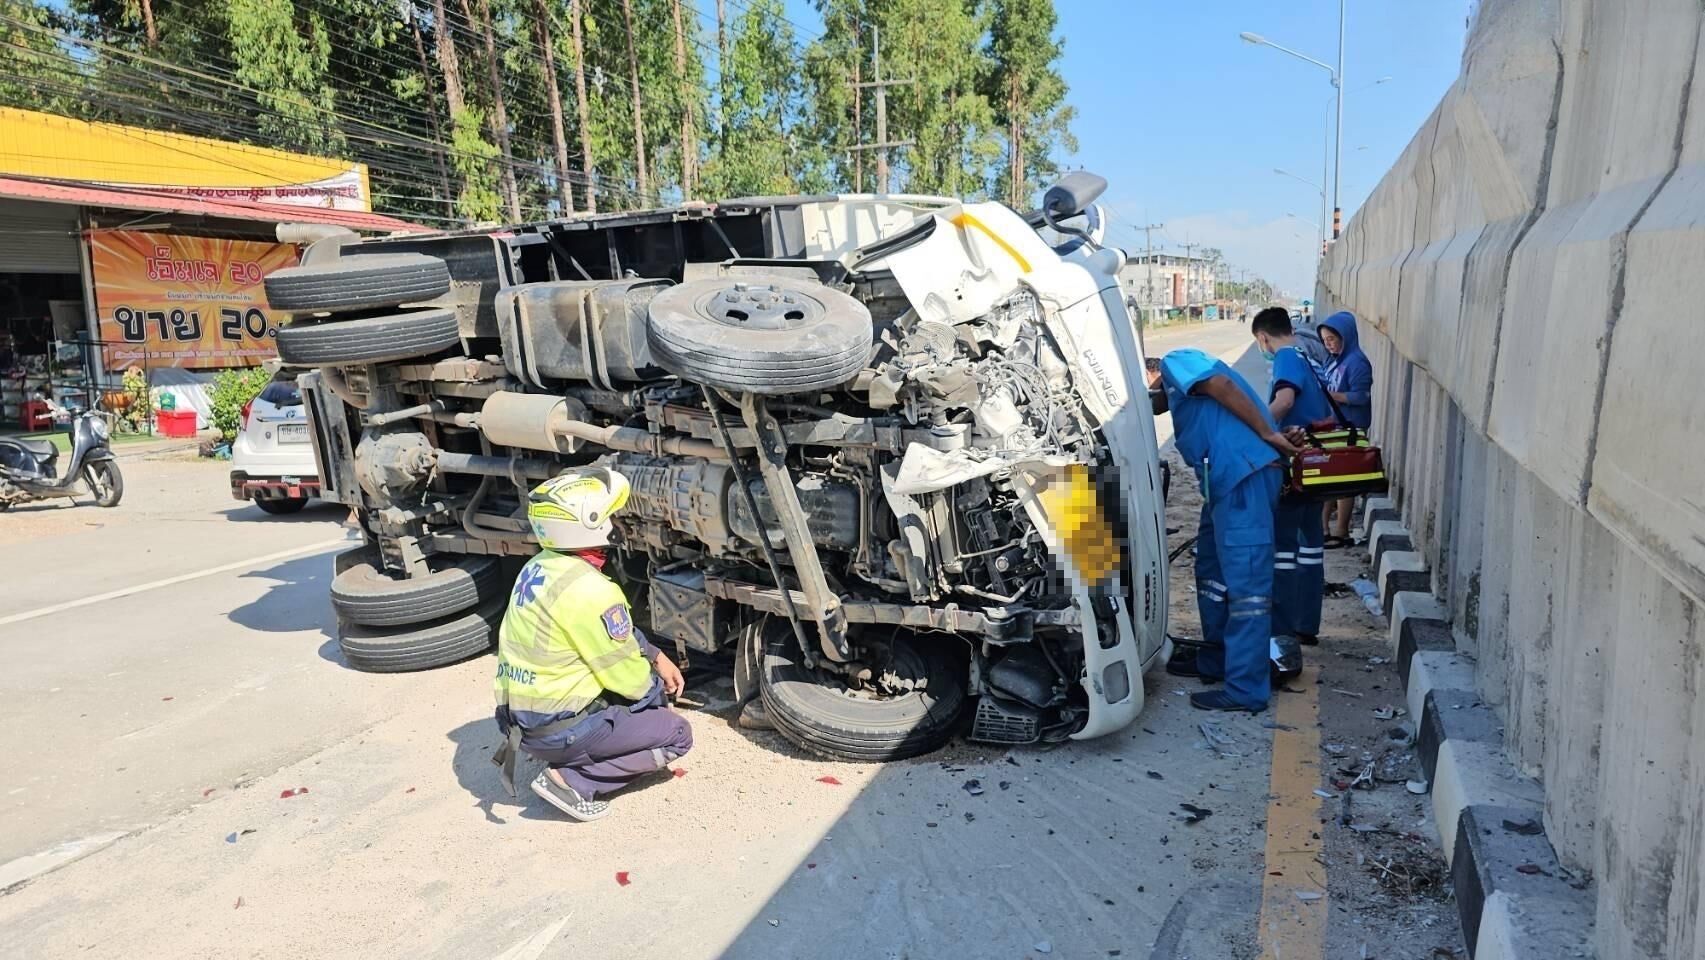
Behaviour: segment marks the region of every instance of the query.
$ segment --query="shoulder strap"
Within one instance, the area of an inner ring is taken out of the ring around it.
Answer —
[[[1358,429],[1347,418],[1338,403],[1332,395],[1331,391],[1321,377],[1313,362],[1304,355],[1303,359],[1327,400],[1337,420],[1349,433],[1349,441],[1351,445],[1355,445]]]

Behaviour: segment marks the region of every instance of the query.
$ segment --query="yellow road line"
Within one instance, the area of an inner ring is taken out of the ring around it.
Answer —
[[[1258,933],[1262,960],[1318,960],[1324,956],[1329,901],[1326,885],[1326,869],[1318,859],[1322,854],[1320,799],[1314,793],[1321,783],[1318,713],[1318,666],[1309,666],[1289,685],[1301,693],[1274,692],[1273,718],[1278,725],[1273,738],[1265,862]]]

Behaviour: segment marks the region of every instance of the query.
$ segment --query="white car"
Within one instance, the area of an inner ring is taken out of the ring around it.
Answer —
[[[232,450],[231,488],[234,499],[251,501],[268,514],[288,514],[301,510],[320,490],[308,422],[293,370],[280,370],[256,398],[243,407],[241,425]]]

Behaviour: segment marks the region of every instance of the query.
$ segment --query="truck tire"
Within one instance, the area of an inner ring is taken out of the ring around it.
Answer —
[[[391,576],[369,551],[362,550],[362,556],[337,574],[330,588],[331,602],[341,621],[359,626],[392,627],[422,623],[463,611],[500,592],[501,565],[497,557],[477,555],[456,556],[426,576],[400,579]]]
[[[427,302],[444,295],[450,288],[450,275],[443,259],[415,253],[391,253],[383,254],[352,254],[328,263],[281,268],[264,278],[263,285],[270,308],[293,313],[339,312],[392,307],[403,304]]]
[[[428,623],[389,628],[365,626],[340,622],[338,642],[349,667],[362,672],[379,673],[415,672],[456,663],[484,653],[490,649],[505,607],[504,597],[501,593],[475,609],[441,618]]]
[[[410,312],[348,320],[297,321],[279,329],[276,340],[279,356],[285,363],[300,366],[333,366],[401,360],[431,355],[455,348],[460,344],[456,313],[449,309],[425,309]]]
[[[874,327],[868,309],[855,298],[830,288],[790,278],[757,276],[746,279],[712,278],[674,286],[657,295],[648,306],[648,344],[659,366],[689,381],[736,392],[776,395],[818,392],[842,385],[863,369],[871,356]]]
[[[766,641],[758,682],[765,709],[777,730],[790,741],[808,751],[831,759],[859,762],[876,762],[903,759],[936,750],[947,742],[966,703],[964,668],[942,641],[920,646],[902,636],[893,641],[893,668],[900,676],[919,682],[920,688],[897,696],[879,697],[851,692],[835,675],[809,670],[801,661],[798,645],[789,629],[772,630]]]

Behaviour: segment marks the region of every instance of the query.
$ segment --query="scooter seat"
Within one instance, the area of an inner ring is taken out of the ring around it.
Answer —
[[[36,458],[41,460],[54,459],[59,451],[51,441],[33,438],[5,438],[2,442],[16,446]]]

